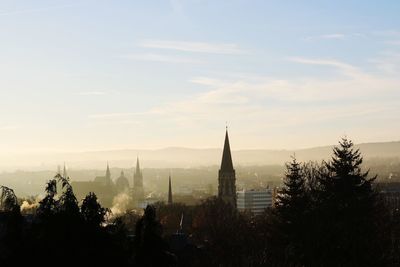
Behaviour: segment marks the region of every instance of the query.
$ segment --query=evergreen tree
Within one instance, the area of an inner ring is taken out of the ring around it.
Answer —
[[[306,182],[301,165],[297,161],[295,157],[292,157],[292,161],[286,164],[286,173],[284,179],[284,185],[277,198],[276,213],[279,225],[277,230],[281,237],[284,247],[280,250],[285,254],[282,256],[285,260],[285,264],[290,265],[301,265],[304,260],[304,249],[306,226],[306,214],[309,207],[309,200],[306,188]]]
[[[306,182],[304,177],[302,173],[302,169],[301,165],[297,161],[295,157],[292,157],[292,161],[286,164],[286,171],[283,183],[284,185],[277,198],[277,206],[276,206],[281,218],[288,224],[293,224],[300,217],[304,210],[307,204],[306,186]]]
[[[378,266],[380,258],[373,243],[377,241],[377,230],[374,223],[374,218],[376,199],[376,195],[372,187],[372,183],[377,177],[368,178],[368,171],[363,172],[361,166],[363,159],[359,150],[353,148],[353,142],[344,137],[333,150],[333,156],[330,162],[326,163],[327,173],[320,178],[321,190],[319,193],[319,206],[318,213],[319,217],[322,221],[317,225],[320,229],[320,234],[323,241],[316,249],[317,259],[319,255],[320,263],[331,266]]]

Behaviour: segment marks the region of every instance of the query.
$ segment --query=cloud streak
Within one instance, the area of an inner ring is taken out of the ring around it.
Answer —
[[[235,44],[199,42],[178,41],[162,40],[144,40],[138,44],[140,47],[157,49],[174,50],[184,52],[204,53],[219,54],[243,54],[247,52],[241,49]]]
[[[344,72],[352,74],[345,77],[334,75],[335,79],[301,78],[286,80],[269,78],[261,79],[240,79],[226,81],[208,77],[196,77],[190,80],[193,83],[205,86],[206,91],[181,100],[168,103],[154,108],[146,115],[151,116],[152,120],[160,120],[169,122],[173,125],[184,128],[205,126],[211,123],[227,119],[242,124],[250,125],[259,121],[271,128],[288,127],[298,127],[310,124],[321,123],[333,123],[351,119],[378,116],[386,117],[390,114],[400,113],[400,109],[395,101],[399,82],[399,78],[389,79],[377,75],[367,74],[358,68],[344,62],[330,59],[317,59],[296,57],[291,60],[297,63],[330,66]],[[393,101],[378,101],[382,94],[392,95]]]
[[[146,53],[148,54],[130,54],[122,56],[123,58],[131,60],[140,61],[158,62],[165,63],[175,63],[182,64],[180,63],[197,64],[202,64],[203,62],[199,60],[192,59],[192,58],[177,56],[161,55],[163,54]]]

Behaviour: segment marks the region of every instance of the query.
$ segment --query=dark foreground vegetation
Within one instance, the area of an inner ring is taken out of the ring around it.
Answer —
[[[217,198],[211,198],[196,206],[187,206],[180,204],[166,205],[162,203],[147,207],[142,217],[131,211],[118,218],[112,218],[109,211],[99,204],[95,194],[91,193],[79,204],[74,194],[68,178],[58,175],[46,184],[46,196],[41,201],[35,212],[28,214],[21,213],[19,202],[12,190],[2,186],[0,222],[0,266],[55,266],[59,265],[78,266],[307,266],[400,266],[400,219],[398,206],[386,201],[384,195],[380,194],[374,185],[375,178],[361,169],[362,159],[360,152],[354,149],[351,141],[344,138],[334,150],[331,161],[318,163],[298,163],[295,158],[287,164],[283,187],[278,195],[275,207],[258,216],[253,216],[249,213],[238,213],[234,208]]]

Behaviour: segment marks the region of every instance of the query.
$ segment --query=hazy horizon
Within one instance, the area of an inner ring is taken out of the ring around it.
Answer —
[[[0,156],[0,171],[31,171],[56,170],[57,166],[61,166],[65,164],[73,169],[105,169],[106,163],[109,162],[111,167],[130,169],[134,166],[138,156],[144,168],[195,168],[211,166],[219,166],[222,153],[222,146],[221,147],[209,148],[170,147],[158,149],[130,149],[65,152],[54,152],[18,154],[8,154],[7,157]],[[237,166],[255,166],[284,165],[294,153],[298,160],[306,162],[313,161],[329,160],[332,154],[332,148],[338,144],[294,149],[234,149],[231,145],[234,164]],[[400,141],[392,141],[388,142],[377,142],[354,144],[360,150],[365,159],[374,159],[378,158],[389,160],[392,158],[400,158]]]

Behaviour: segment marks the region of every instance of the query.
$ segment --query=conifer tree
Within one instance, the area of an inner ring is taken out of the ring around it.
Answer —
[[[370,266],[376,264],[379,259],[373,244],[374,241],[378,241],[376,238],[378,230],[373,223],[376,204],[376,195],[372,187],[372,183],[377,177],[368,178],[369,172],[367,171],[363,172],[361,166],[363,159],[359,150],[354,148],[353,141],[343,137],[338,146],[333,149],[333,156],[330,162],[326,163],[326,167],[328,171],[324,176],[320,177],[321,189],[319,196],[319,218],[323,221],[317,226],[322,227],[320,234],[323,234],[323,250],[319,255],[324,255],[321,261],[328,262],[332,266]]]
[[[282,248],[283,256],[286,265],[296,266],[297,265],[302,265],[304,254],[304,234],[306,231],[306,214],[309,203],[306,187],[306,183],[301,164],[297,161],[295,157],[292,157],[292,161],[286,164],[286,173],[284,179],[284,185],[277,198],[277,209],[276,209],[279,225],[278,230],[280,233],[284,248]]]
[[[277,208],[282,218],[288,223],[292,223],[304,209],[306,205],[306,195],[305,180],[302,174],[302,169],[300,163],[298,163],[295,157],[292,157],[292,161],[286,164],[286,171],[283,183],[284,185],[277,198]]]

